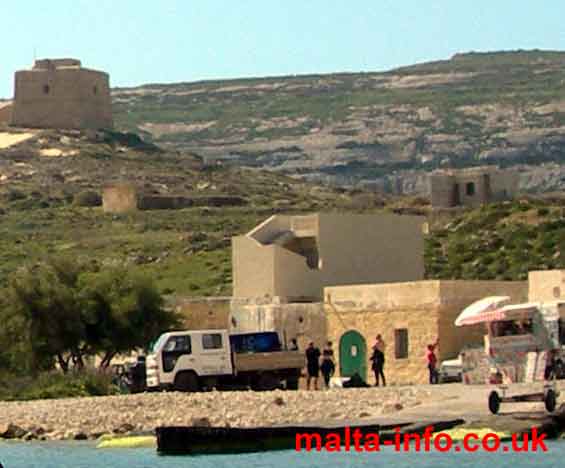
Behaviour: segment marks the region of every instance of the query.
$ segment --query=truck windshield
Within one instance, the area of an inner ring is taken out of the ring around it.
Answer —
[[[152,352],[155,353],[159,350],[159,349],[164,343],[166,339],[166,335],[161,335],[155,343],[152,348]]]

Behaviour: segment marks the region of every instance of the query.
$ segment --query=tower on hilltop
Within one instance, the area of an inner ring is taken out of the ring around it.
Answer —
[[[11,121],[12,126],[35,128],[80,129],[93,129],[112,128],[113,124],[109,82],[109,75],[104,72],[83,68],[80,61],[75,59],[44,59],[36,60],[32,70],[20,70],[15,73],[15,87]]]

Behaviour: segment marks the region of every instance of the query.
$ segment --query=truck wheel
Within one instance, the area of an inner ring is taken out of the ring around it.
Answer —
[[[271,391],[276,389],[280,387],[281,383],[279,378],[273,373],[269,372],[265,372],[260,374],[253,389],[260,391]]]
[[[196,392],[200,390],[200,387],[198,377],[194,372],[185,372],[178,374],[175,378],[174,386],[175,390],[185,392]]]
[[[488,405],[489,409],[492,414],[497,414],[500,408],[500,402],[501,404],[500,398],[497,392],[496,391],[492,391],[489,395],[488,401]]]
[[[556,395],[554,390],[552,389],[548,389],[545,394],[544,397],[544,402],[546,410],[550,413],[554,411],[556,406]]]

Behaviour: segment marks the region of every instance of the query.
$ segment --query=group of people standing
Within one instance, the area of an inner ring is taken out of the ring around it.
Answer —
[[[384,374],[385,354],[385,343],[380,334],[376,336],[375,342],[372,348],[372,354],[370,358],[372,365],[371,367],[374,373],[375,379],[375,386],[379,386],[380,381],[382,380],[382,385],[386,387],[386,382]],[[436,339],[435,343],[426,345],[426,362],[429,375],[429,384],[439,384],[439,373],[437,367],[438,361],[436,353],[436,350],[439,345],[439,339]]]
[[[312,381],[313,381],[314,389],[318,391],[318,380],[320,371],[324,380],[325,388],[329,388],[330,379],[335,374],[334,352],[332,346],[332,342],[328,340],[321,353],[318,347],[315,346],[313,342],[310,342],[305,352],[307,368],[307,389],[310,390]]]
[[[314,342],[310,342],[305,352],[307,372],[307,389],[310,390],[312,381],[315,390],[318,390],[318,383],[319,373],[323,376],[325,387],[329,389],[329,384],[331,377],[335,374],[334,352],[332,346],[332,342],[328,341],[321,352]],[[382,386],[386,386],[386,381],[384,373],[385,357],[385,348],[386,346],[381,334],[378,334],[372,347],[372,353],[370,358],[371,368],[375,377],[375,386],[379,386],[382,380]],[[437,360],[436,350],[439,345],[439,339],[436,339],[435,343],[426,345],[426,362],[429,375],[429,384],[435,384],[439,383],[439,373],[437,368],[438,358]],[[298,351],[298,347],[296,339],[292,339],[290,344],[289,349],[294,351]]]

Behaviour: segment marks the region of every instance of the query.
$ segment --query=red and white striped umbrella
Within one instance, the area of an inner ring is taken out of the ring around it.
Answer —
[[[472,325],[478,323],[504,319],[505,313],[501,310],[501,306],[509,302],[511,297],[507,296],[490,296],[473,303],[464,309],[454,322],[456,326]]]

